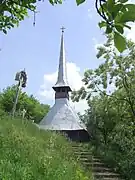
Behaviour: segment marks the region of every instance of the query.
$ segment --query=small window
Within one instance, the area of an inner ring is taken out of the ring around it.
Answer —
[[[60,88],[57,88],[57,92],[60,92]]]
[[[65,89],[62,89],[62,92],[65,92]]]

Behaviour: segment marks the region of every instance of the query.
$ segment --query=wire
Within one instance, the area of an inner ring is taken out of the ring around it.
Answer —
[[[36,11],[34,11],[34,15],[33,26],[35,26],[36,20]]]
[[[103,4],[101,4],[106,2],[106,0],[96,0],[95,3],[95,7],[98,13],[107,23],[107,24],[112,26],[112,22],[109,22],[108,18],[106,16],[104,11]],[[98,5],[99,4],[101,8],[101,11],[99,10]]]

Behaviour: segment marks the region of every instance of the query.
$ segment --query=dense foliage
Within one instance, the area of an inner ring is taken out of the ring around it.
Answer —
[[[126,48],[126,43],[125,39],[123,35],[125,28],[127,28],[131,29],[131,27],[128,22],[134,22],[135,20],[135,4],[130,3],[130,0],[95,0],[95,7],[97,11],[97,13],[101,16],[102,20],[99,24],[100,29],[101,28],[105,28],[105,33],[108,34],[113,33],[114,43],[119,52],[123,52]],[[33,11],[34,13],[34,17],[35,17],[36,9],[36,4],[37,0],[31,0],[27,1],[23,0],[4,0],[0,1],[0,31],[2,31],[7,34],[7,30],[10,29],[16,25],[18,25],[20,21],[24,20],[25,16],[29,15],[28,14],[28,11]],[[62,4],[64,0],[49,0],[49,2],[53,5],[58,4]],[[79,5],[85,2],[87,0],[76,0],[77,5]],[[34,19],[34,25],[35,23],[35,18]]]
[[[1,0],[0,3],[0,31],[4,31],[2,32],[7,33],[7,30],[10,29],[16,25],[19,25],[19,22],[23,20],[24,20],[25,16],[29,15],[28,14],[28,10],[33,11],[35,11],[35,6],[36,0],[24,1],[26,0]]]
[[[89,105],[89,109],[86,112],[81,118],[85,121],[92,136],[92,143],[96,149],[98,154],[102,155],[102,157],[118,170],[129,180],[133,180],[135,176],[135,92],[135,44],[130,41],[127,42],[128,50],[123,54],[119,55],[118,53],[112,44],[112,40],[109,36],[108,42],[102,46],[98,48],[98,52],[97,57],[102,59],[103,63],[95,70],[88,70],[84,73],[84,77],[83,81],[85,85],[78,92],[73,92],[72,99],[75,101],[86,98]]]
[[[77,160],[74,159],[71,149],[71,145],[65,139],[65,138],[55,133],[44,131],[39,130],[35,125],[32,125],[30,121],[22,121],[19,119],[12,119],[8,117],[1,117],[0,120],[0,175],[0,179],[5,180],[45,180],[64,180],[62,179],[69,180],[88,180],[85,174],[78,164]]]
[[[48,113],[50,106],[45,104],[41,104],[33,95],[29,96],[24,92],[20,91],[20,92],[16,109],[16,115],[18,116],[22,116],[23,109],[27,110],[26,111],[25,118],[27,119],[34,120],[35,123],[39,123],[46,114]],[[16,93],[16,89],[17,87],[13,85],[14,86],[8,87],[1,92],[0,95],[0,108],[1,114],[3,110],[4,111],[9,114],[12,113],[13,106],[15,99]]]

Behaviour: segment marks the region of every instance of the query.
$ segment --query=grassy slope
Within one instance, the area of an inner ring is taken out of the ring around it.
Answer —
[[[73,158],[72,152],[70,150],[70,144],[61,136],[57,134],[49,132],[42,131],[40,130],[29,122],[18,120],[20,119],[12,120],[8,117],[0,118],[0,179],[3,180],[62,180],[89,180],[84,173],[80,168],[77,163]]]

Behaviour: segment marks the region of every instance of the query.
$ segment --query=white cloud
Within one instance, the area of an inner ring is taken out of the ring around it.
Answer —
[[[130,39],[135,42],[135,24],[133,22],[131,25],[130,23],[131,29],[132,30],[130,30],[126,28],[125,30],[125,34],[128,39]]]
[[[57,75],[58,72],[57,71],[49,74],[45,74],[44,77],[44,81],[43,85],[41,85],[39,93],[40,96],[44,97],[44,98],[46,101],[49,100],[53,101],[54,99],[54,92],[52,88],[52,86],[56,83]],[[80,73],[80,69],[76,64],[71,62],[67,62],[67,71],[68,81],[73,91],[74,90],[79,90],[82,86],[83,84],[81,80],[82,80],[82,77]],[[70,102],[73,107],[74,107],[77,112],[83,113],[86,108],[87,110],[88,106],[86,100],[81,100],[81,101],[77,103],[78,102],[72,103],[74,102]]]
[[[92,9],[90,7],[88,10],[88,18],[92,19],[93,15],[92,13]]]

